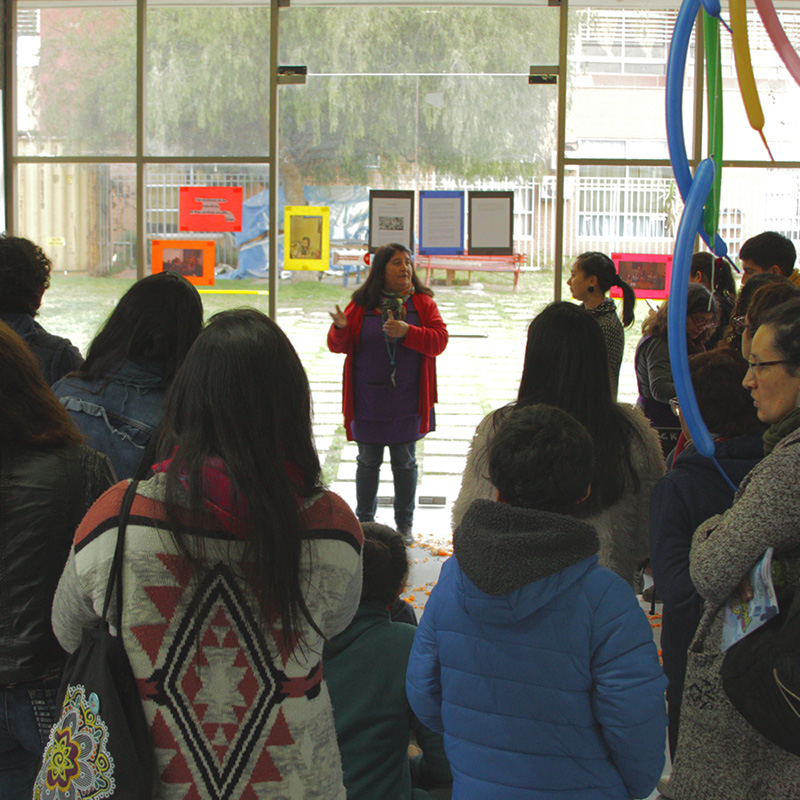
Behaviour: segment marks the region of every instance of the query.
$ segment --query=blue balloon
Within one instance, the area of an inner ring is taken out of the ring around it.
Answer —
[[[713,17],[720,18],[721,12],[721,8],[719,0],[702,0],[702,4],[704,9],[709,16]]]
[[[668,58],[666,88],[666,122],[668,149],[675,179],[682,198],[686,203],[692,184],[692,178],[685,146],[682,107],[683,84],[689,45],[694,24],[701,5],[701,0],[684,0],[679,11],[674,30]],[[717,233],[712,246],[710,238],[705,230],[701,216],[695,231],[718,257],[727,256],[727,245]]]
[[[687,321],[687,292],[690,274],[690,265],[697,226],[702,220],[703,208],[713,183],[715,172],[715,163],[708,157],[700,163],[688,194],[676,237],[668,309],[668,340],[673,377],[682,415],[686,421],[694,446],[701,455],[711,458],[714,454],[714,443],[700,413],[689,373],[686,325]]]

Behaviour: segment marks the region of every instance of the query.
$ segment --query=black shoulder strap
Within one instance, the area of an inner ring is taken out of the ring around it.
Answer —
[[[116,595],[117,603],[116,626],[117,632],[121,631],[122,607],[122,567],[124,547],[125,532],[132,504],[139,481],[134,479],[127,488],[122,501],[119,517],[119,524],[116,547],[110,570],[102,614],[102,619],[107,621],[107,616],[112,592],[116,582]]]

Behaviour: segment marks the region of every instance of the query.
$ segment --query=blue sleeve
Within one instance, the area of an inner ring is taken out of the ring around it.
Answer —
[[[683,496],[672,480],[665,476],[656,484],[651,495],[650,504],[650,554],[653,577],[658,596],[672,608],[677,608],[700,599],[690,575],[689,560],[694,526]]]
[[[646,798],[656,786],[664,766],[667,721],[665,703],[666,680],[660,666],[650,624],[638,604],[631,588],[621,578],[598,577],[605,585],[598,585],[592,631],[593,712],[630,798]]]
[[[415,635],[407,669],[406,690],[409,703],[418,720],[431,731],[443,734],[443,727],[441,715],[442,699],[441,674],[435,626],[435,613],[438,584],[431,593]]]

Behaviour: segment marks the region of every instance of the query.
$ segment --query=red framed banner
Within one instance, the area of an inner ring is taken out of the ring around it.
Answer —
[[[185,186],[180,188],[179,201],[179,230],[195,232],[239,232],[242,227],[243,188],[239,187],[217,187]]]

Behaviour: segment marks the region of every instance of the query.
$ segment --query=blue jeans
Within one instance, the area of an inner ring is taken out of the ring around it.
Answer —
[[[374,521],[376,510],[380,471],[385,446],[389,448],[394,488],[394,512],[396,527],[400,529],[411,529],[414,511],[417,480],[417,466],[415,456],[416,441],[406,443],[390,445],[358,443],[358,450],[356,476],[356,515],[360,522]]]
[[[54,721],[55,699],[59,683],[58,679],[27,687],[0,688],[0,799],[5,800],[31,800],[34,781],[39,768],[46,738]]]

